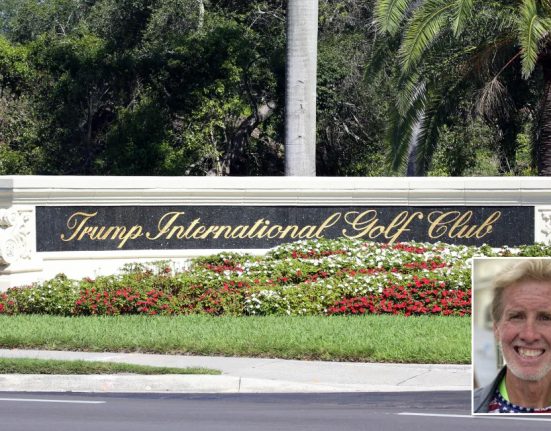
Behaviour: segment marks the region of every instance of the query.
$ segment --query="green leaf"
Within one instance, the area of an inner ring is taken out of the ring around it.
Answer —
[[[423,92],[409,108],[407,112],[403,116],[399,114],[398,110],[395,110],[391,113],[390,124],[385,140],[390,150],[387,156],[388,163],[393,171],[397,171],[404,166],[407,161],[410,143],[413,135],[413,130],[423,114],[426,102],[425,94]]]
[[[398,82],[398,89],[396,97],[396,107],[400,115],[405,116],[408,111],[424,93],[426,88],[426,81],[422,79],[418,71],[407,75],[402,75]]]
[[[399,35],[393,36],[375,37],[372,45],[370,49],[370,55],[364,71],[364,79],[369,82],[371,82],[386,68],[397,69],[395,58],[401,42],[401,39]]]
[[[378,0],[375,6],[374,14],[376,23],[378,27],[379,31],[388,33],[392,35],[396,34],[401,24],[404,19],[409,6],[412,0]]]
[[[541,5],[543,10],[547,15],[551,15],[551,5],[548,0],[544,0],[540,2]]]
[[[524,78],[528,78],[533,71],[536,65],[541,47],[540,45],[542,40],[547,37],[551,28],[551,19],[538,15],[537,5],[535,0],[524,0],[520,8],[520,16],[518,20],[518,37],[521,48],[521,52],[522,74]]]
[[[420,122],[420,126],[416,137],[415,160],[415,164],[416,170],[415,175],[424,175],[428,169],[434,152],[437,147],[440,127],[443,123],[443,115],[449,111],[444,107],[446,93],[442,93],[437,90],[427,96],[427,100],[423,114],[423,121]]]
[[[473,4],[473,0],[456,0],[452,18],[453,19],[452,26],[454,36],[459,36],[462,32],[468,20],[472,14]]]
[[[408,23],[405,33],[404,40],[400,48],[399,56],[403,71],[407,72],[416,65],[422,57],[424,53],[435,41],[439,36],[448,20],[455,4],[444,0],[428,0],[417,9]]]

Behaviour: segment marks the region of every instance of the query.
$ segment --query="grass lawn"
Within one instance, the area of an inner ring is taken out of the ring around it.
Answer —
[[[126,373],[147,375],[170,374],[203,374],[216,375],[221,374],[221,371],[203,368],[179,368],[157,367],[120,363],[84,361],[79,360],[73,361],[49,360],[18,358],[0,358],[0,374],[64,374],[115,374]]]
[[[257,317],[215,317],[199,315],[166,317],[156,316],[77,317],[61,317],[41,315],[20,315],[16,316],[0,316],[0,348],[28,348],[95,351],[122,351],[211,355],[270,357],[301,359],[411,363],[439,363],[462,364],[471,363],[471,321],[469,317],[432,316],[410,317],[385,315],[344,317],[340,316],[329,317],[317,316],[303,317],[281,316]]]

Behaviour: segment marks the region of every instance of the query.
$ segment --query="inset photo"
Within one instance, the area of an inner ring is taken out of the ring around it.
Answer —
[[[472,350],[473,372],[473,414],[512,413],[528,414],[551,413],[551,258],[532,257],[528,258],[501,258],[474,258],[472,272],[473,296],[473,346]]]

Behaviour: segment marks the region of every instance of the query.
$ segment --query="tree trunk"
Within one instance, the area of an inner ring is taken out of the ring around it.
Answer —
[[[235,175],[236,168],[238,168],[242,157],[245,152],[249,138],[255,129],[262,123],[271,117],[277,104],[273,101],[271,101],[257,108],[256,113],[243,120],[239,125],[235,133],[228,142],[227,149],[224,155],[219,161],[218,168],[209,170],[209,175],[225,176],[226,175]]]
[[[540,110],[540,135],[538,141],[536,142],[537,148],[537,165],[538,175],[543,176],[551,176],[551,54],[548,53],[539,61],[543,68],[544,83],[544,93]]]
[[[505,118],[498,120],[497,124],[501,132],[500,147],[498,156],[500,165],[499,166],[499,174],[513,173],[514,174],[516,166],[516,154],[518,147],[517,137],[519,132],[519,127],[514,115],[510,118]]]
[[[290,176],[315,176],[316,172],[316,89],[317,67],[317,46],[318,0],[289,0],[287,8],[287,34],[286,79],[285,132],[285,175]]]
[[[198,29],[202,29],[204,24],[204,21],[205,9],[203,0],[198,0],[199,13],[198,22]]]

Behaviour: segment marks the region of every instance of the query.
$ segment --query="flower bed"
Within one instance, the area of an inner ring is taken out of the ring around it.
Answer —
[[[244,254],[222,254],[195,259],[187,270],[174,272],[168,262],[146,265],[128,265],[120,275],[105,276],[95,279],[71,280],[62,275],[43,283],[10,289],[0,295],[0,314],[36,313],[58,315],[109,315],[130,314],[167,315],[200,313],[214,315],[349,315],[380,314],[465,316],[471,313],[470,259],[474,256],[534,256],[551,255],[551,247],[536,245],[521,247],[514,251],[507,248],[495,250],[485,246],[479,248],[441,244],[407,243],[389,245],[341,239],[336,240],[302,241],[277,247],[260,258]]]

